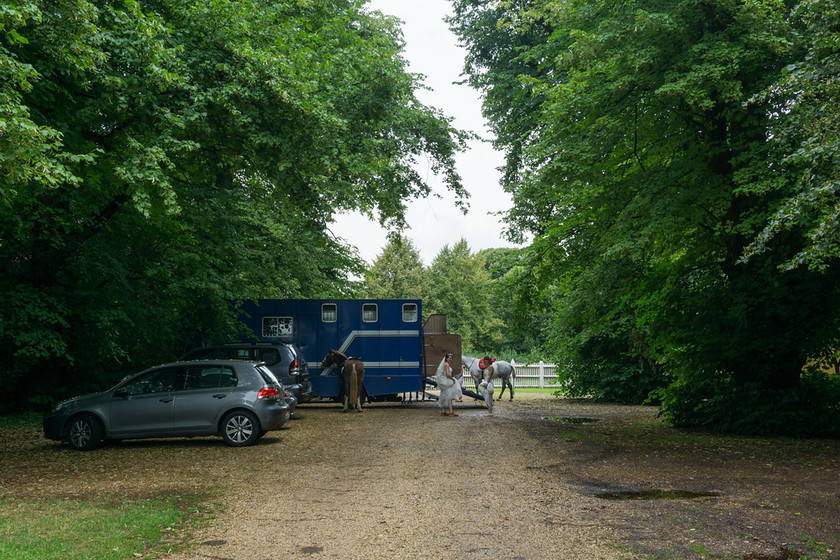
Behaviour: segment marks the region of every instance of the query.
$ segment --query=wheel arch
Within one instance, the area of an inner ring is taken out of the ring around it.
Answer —
[[[225,420],[231,413],[244,412],[250,414],[256,422],[259,429],[263,429],[259,416],[256,411],[244,406],[235,406],[223,411],[219,416],[216,427],[216,431],[217,435],[221,436],[224,429]]]

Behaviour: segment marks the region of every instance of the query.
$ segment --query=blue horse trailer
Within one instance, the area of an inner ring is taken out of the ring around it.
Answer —
[[[365,366],[364,389],[371,400],[383,400],[396,397],[401,393],[423,391],[423,339],[421,299],[262,299],[255,301],[242,301],[240,309],[242,321],[253,333],[260,342],[294,342],[299,346],[309,364],[310,377],[315,395],[324,398],[339,398],[340,382],[337,370],[321,368],[320,364],[331,348],[337,350],[348,356],[361,359]]]

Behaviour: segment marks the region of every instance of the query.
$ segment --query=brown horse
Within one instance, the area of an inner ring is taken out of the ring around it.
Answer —
[[[349,408],[355,409],[359,412],[363,411],[361,405],[363,388],[362,384],[364,377],[364,365],[361,360],[354,358],[348,358],[344,353],[331,349],[320,365],[323,368],[335,367],[339,368],[343,386],[343,411],[347,412]]]

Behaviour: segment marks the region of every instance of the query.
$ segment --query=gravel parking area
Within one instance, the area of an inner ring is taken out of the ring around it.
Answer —
[[[371,404],[361,413],[343,413],[335,403],[304,404],[286,429],[268,434],[253,448],[226,448],[219,438],[127,441],[84,454],[45,440],[34,430],[0,428],[4,443],[0,473],[0,496],[121,497],[215,493],[219,509],[205,530],[193,534],[185,549],[163,556],[169,560],[274,560],[283,558],[520,559],[730,558],[752,560],[797,558],[787,547],[814,554],[811,558],[838,558],[831,545],[840,545],[840,442],[729,438],[681,433],[656,421],[654,408],[613,406],[519,393],[514,402],[500,401],[492,415],[470,399],[456,405],[459,417],[441,417],[434,402]]]

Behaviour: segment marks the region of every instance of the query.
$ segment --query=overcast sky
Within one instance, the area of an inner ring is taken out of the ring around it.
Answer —
[[[470,196],[470,212],[465,217],[454,204],[454,197],[446,193],[443,181],[432,174],[428,167],[420,168],[431,187],[444,198],[431,197],[411,202],[407,212],[407,219],[410,229],[402,233],[412,240],[427,266],[445,245],[451,246],[463,237],[473,252],[487,248],[514,246],[502,239],[500,217],[488,213],[508,209],[511,205],[511,198],[499,185],[500,174],[496,169],[504,163],[502,155],[485,142],[472,141],[467,152],[458,155],[456,159],[457,169]],[[452,11],[448,0],[370,0],[369,7],[402,19],[406,45],[404,57],[409,61],[409,72],[426,75],[425,82],[433,91],[418,91],[418,97],[423,103],[442,110],[445,114],[454,118],[454,127],[475,132],[486,138],[491,137],[481,114],[481,99],[479,93],[466,85],[454,85],[462,79],[464,50],[457,45],[457,39],[442,19]],[[334,233],[359,248],[362,257],[370,263],[380,255],[386,243],[386,232],[372,221],[360,225],[359,215],[341,215],[331,229]]]

